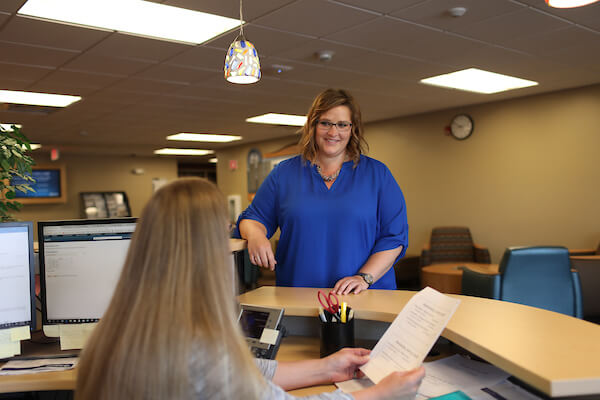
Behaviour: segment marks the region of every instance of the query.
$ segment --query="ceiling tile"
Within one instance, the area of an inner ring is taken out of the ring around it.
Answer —
[[[201,81],[216,73],[217,72],[200,69],[180,66],[175,65],[159,64],[141,72],[135,76],[141,78],[164,81],[183,84],[187,84]]]
[[[4,0],[0,1],[0,11],[12,13],[14,13],[19,10],[26,1],[27,0]]]
[[[600,1],[583,7],[569,8],[562,9],[550,7],[544,2],[537,0],[519,0],[524,3],[529,4],[531,7],[556,16],[600,31]]]
[[[6,13],[4,13],[0,12],[0,27],[10,18],[10,14]]]
[[[167,60],[164,64],[193,68],[200,68],[217,71],[223,71],[226,50],[219,49],[203,46],[199,47],[194,47]]]
[[[268,56],[286,49],[294,48],[310,40],[307,37],[291,33],[276,31],[258,26],[250,25],[244,28],[244,35],[256,48],[260,57]],[[221,47],[225,53],[239,32],[234,32],[210,43],[211,47]]]
[[[53,71],[55,69],[52,67],[40,67],[25,65],[8,63],[0,62],[0,77],[18,80],[26,81],[32,83]]]
[[[315,0],[299,0],[254,21],[257,25],[261,25],[275,29],[309,35],[315,37],[321,37],[373,19],[375,15],[333,3]]]
[[[26,64],[31,66],[50,67],[58,67],[79,54],[78,52],[74,51],[61,50],[29,45],[20,45],[9,42],[0,42],[0,52],[3,62]]]
[[[559,52],[563,49],[575,46],[592,46],[600,42],[600,35],[575,26],[569,26],[569,27],[548,32],[541,33],[521,38],[508,38],[507,43],[508,47],[527,52],[533,54],[542,56]]]
[[[149,67],[155,63],[138,60],[134,60],[116,57],[112,57],[105,55],[86,52],[79,56],[63,66],[65,69],[76,70],[84,72],[102,73],[123,76],[129,75],[140,71]]]
[[[158,0],[158,2],[170,5],[209,13],[239,19],[239,0],[204,0],[200,2],[196,0],[165,0],[167,1]],[[296,0],[261,0],[244,3],[243,16],[246,21],[250,21],[260,16],[270,12]]]
[[[15,16],[0,32],[0,40],[51,47],[57,47],[61,49],[80,51],[84,50],[108,36],[109,32],[92,29],[88,29],[65,24],[44,21],[27,17]]]
[[[486,0],[461,0],[459,3],[454,0],[434,0],[430,1],[426,1],[408,8],[393,12],[390,15],[406,20],[443,29],[450,29],[481,21],[488,18],[522,10],[524,6],[508,1]],[[458,6],[466,8],[467,12],[462,17],[455,17],[451,16],[448,10]]]
[[[337,2],[364,9],[386,14],[392,11],[403,9],[420,3],[426,2],[429,0],[371,0],[367,1],[361,0],[338,0]]]
[[[494,44],[507,45],[515,38],[525,37],[568,27],[569,23],[530,9],[524,9],[513,13],[505,14],[478,22],[461,26],[452,27],[450,30],[457,32],[466,36]],[[509,30],[510,35],[506,34]]]
[[[116,90],[130,91],[149,94],[164,93],[170,93],[188,85],[187,83],[173,82],[133,78],[129,78],[121,81],[111,87]]]
[[[118,33],[114,33],[108,37],[90,50],[91,53],[109,56],[121,56],[119,57],[151,61],[162,61],[188,49],[190,45],[159,40]]]
[[[37,84],[69,85],[72,85],[95,90],[103,88],[112,84],[122,78],[116,76],[112,76],[104,74],[96,74],[78,71],[72,71],[64,69],[59,69],[49,74]]]

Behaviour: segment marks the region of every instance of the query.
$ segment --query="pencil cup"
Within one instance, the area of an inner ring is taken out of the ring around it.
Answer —
[[[350,319],[347,323],[335,322],[326,322],[320,321],[320,357],[322,358],[334,353],[343,348],[348,347],[355,347],[354,326],[354,319]]]

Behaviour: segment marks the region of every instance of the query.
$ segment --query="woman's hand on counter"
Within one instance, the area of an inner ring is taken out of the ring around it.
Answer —
[[[361,276],[353,275],[355,276],[351,276],[345,277],[337,281],[332,291],[338,295],[345,295],[351,293],[357,294],[364,290],[368,290],[369,286]]]

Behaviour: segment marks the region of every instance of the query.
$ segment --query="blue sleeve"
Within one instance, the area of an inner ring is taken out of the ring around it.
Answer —
[[[384,167],[384,174],[378,198],[378,237],[372,250],[372,254],[383,251],[394,249],[400,246],[404,246],[396,261],[405,255],[408,244],[408,230],[406,206],[403,194],[399,186],[388,168]]]
[[[244,219],[249,219],[257,221],[263,224],[267,230],[267,238],[269,238],[274,234],[278,227],[278,195],[277,184],[279,173],[279,164],[268,175],[259,188],[251,204],[240,214],[232,237],[241,238],[239,230],[239,223]]]

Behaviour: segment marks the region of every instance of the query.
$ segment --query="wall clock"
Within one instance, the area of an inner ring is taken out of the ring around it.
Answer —
[[[450,126],[450,133],[455,139],[460,140],[464,140],[471,136],[473,132],[474,128],[474,122],[470,115],[464,114],[459,114],[452,118]]]

